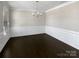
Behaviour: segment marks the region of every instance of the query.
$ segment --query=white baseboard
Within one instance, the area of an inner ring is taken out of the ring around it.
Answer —
[[[12,27],[11,30],[11,36],[13,37],[18,36],[31,35],[36,34],[45,33],[45,27],[43,26],[26,26],[24,27]]]
[[[56,38],[61,41],[77,49],[79,49],[79,32],[72,31],[64,29],[52,27],[53,26],[46,26],[45,29],[46,29],[46,33],[51,36]]]

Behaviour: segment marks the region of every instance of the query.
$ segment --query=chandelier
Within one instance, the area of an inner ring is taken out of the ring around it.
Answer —
[[[39,10],[38,7],[39,3],[38,5],[39,1],[35,1],[35,11],[32,12],[33,17],[34,16],[38,16],[36,17],[41,16],[42,16],[42,14]]]

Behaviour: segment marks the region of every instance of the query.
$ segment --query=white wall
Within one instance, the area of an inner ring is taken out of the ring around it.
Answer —
[[[1,1],[0,3],[0,34],[3,30],[3,22],[2,24],[3,20],[2,21],[3,18],[3,11],[2,13],[3,9],[1,2],[2,3]]]
[[[63,42],[72,46],[77,49],[79,49],[79,39],[78,41],[79,37],[79,31],[78,33],[79,29],[79,26],[78,28],[79,24],[79,16],[78,18],[79,12],[79,2],[74,2],[76,3],[72,3],[63,7],[56,9],[52,11],[47,12],[46,14],[46,18],[45,20],[45,15],[44,15],[37,19],[32,16],[32,12],[28,11],[14,10],[10,11],[12,12],[11,15],[11,33],[12,37],[17,36],[29,35],[42,33],[46,33],[54,37]]]
[[[0,2],[0,52],[1,52],[6,43],[9,39],[10,38],[9,31],[9,26],[7,26],[4,28],[3,29],[4,23],[5,20],[6,22],[10,19],[9,18],[8,12],[9,14],[8,9],[8,4],[4,2]],[[5,23],[6,26],[8,23]],[[5,13],[5,17],[4,14],[4,12]],[[5,6],[5,10],[4,8]],[[6,11],[6,14],[5,12]]]
[[[45,24],[44,15],[39,17],[38,16],[38,20],[36,17],[32,16],[32,11],[28,11],[20,10],[12,10],[11,15],[11,19],[12,17],[11,21],[12,21],[11,25],[12,27],[19,26],[44,26]]]
[[[16,10],[12,10],[11,13],[11,34],[13,38],[13,36],[17,36],[30,35],[35,34],[44,33],[45,31],[45,27],[44,29],[45,23],[45,15],[44,14],[41,16],[37,18],[34,16],[32,16],[32,11]]]
[[[51,26],[46,26],[46,33],[51,36],[56,38],[61,41],[77,49],[79,49],[79,32],[72,31],[65,29],[55,27]]]
[[[79,31],[79,15],[78,17],[79,13],[79,2],[75,2],[75,3],[70,4],[60,8],[56,9],[53,11],[51,11],[47,12],[47,14],[46,18],[48,19],[46,23],[47,26],[52,26],[66,29],[75,31]]]
[[[22,27],[15,27],[11,28],[11,35],[12,37],[21,36],[31,35],[36,34],[45,33],[45,27],[43,26],[24,26]]]
[[[79,15],[78,17],[79,13],[79,2],[74,2],[76,3],[72,3],[63,7],[57,8],[59,9],[52,10],[46,13],[46,33],[56,38],[61,41],[66,43],[78,49],[79,49]]]

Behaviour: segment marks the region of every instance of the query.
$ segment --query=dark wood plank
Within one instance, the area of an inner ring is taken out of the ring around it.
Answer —
[[[48,35],[44,33],[45,34],[40,34],[27,36],[15,37],[10,39],[4,48],[0,55],[2,56],[0,57],[3,57],[7,58],[5,57],[18,58],[55,58],[64,57],[65,58],[69,57],[74,58],[75,57],[79,57],[79,51],[76,49],[60,41],[55,38]]]

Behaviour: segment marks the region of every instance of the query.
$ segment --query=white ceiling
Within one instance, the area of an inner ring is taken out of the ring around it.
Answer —
[[[36,7],[35,1],[10,1],[8,2],[10,6],[14,9],[27,10],[31,10],[31,11],[35,10],[35,6]],[[68,1],[39,1],[37,6],[39,7],[37,8],[41,11],[45,11],[49,9],[59,5]]]

